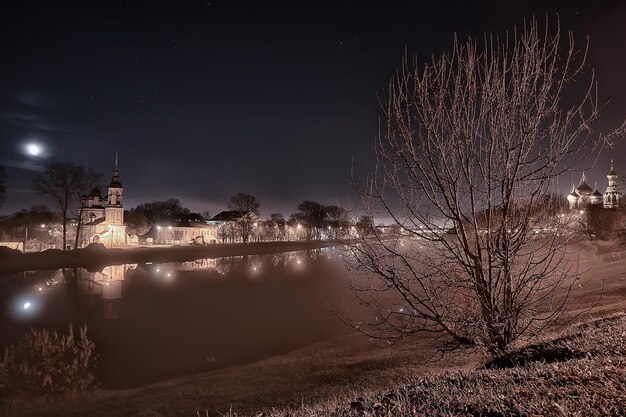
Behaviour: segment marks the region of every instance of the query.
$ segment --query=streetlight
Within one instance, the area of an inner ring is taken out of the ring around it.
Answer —
[[[24,224],[23,248],[23,252],[26,252],[26,245],[28,238],[29,231],[29,226],[26,224]],[[46,227],[46,224],[40,224],[40,227],[30,227],[31,228],[35,230],[40,230],[40,231]],[[40,251],[44,248],[42,248],[43,243],[40,239],[41,238],[41,234],[39,234]]]

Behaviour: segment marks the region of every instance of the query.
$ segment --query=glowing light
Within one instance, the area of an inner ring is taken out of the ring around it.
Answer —
[[[23,305],[23,309],[26,310],[27,310],[33,305],[29,302],[25,302]]]
[[[160,268],[156,268],[156,272],[160,272]]]
[[[41,228],[45,228],[46,225],[45,224],[41,224],[40,226]]]
[[[171,230],[172,228],[172,226],[168,226],[168,230]]]
[[[38,287],[38,291],[43,291],[43,288],[42,287]]]
[[[163,228],[161,226],[157,226],[157,230],[161,230]]]
[[[298,258],[297,263],[299,266],[301,263],[301,262]]]
[[[167,273],[167,277],[171,277],[171,273]]]
[[[31,143],[26,145],[26,151],[29,155],[34,156],[38,156],[41,154],[42,150],[41,146],[35,143]]]

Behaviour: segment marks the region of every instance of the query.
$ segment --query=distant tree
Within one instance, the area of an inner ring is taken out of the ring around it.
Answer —
[[[285,236],[285,230],[286,222],[282,214],[278,213],[272,213],[265,221],[259,222],[259,225],[257,235],[258,240],[265,241],[274,241],[283,240]]]
[[[79,204],[79,208],[74,246],[75,249],[78,248],[81,238],[81,234],[83,223],[83,213],[87,203],[87,193],[91,191],[101,179],[102,174],[89,167],[90,168],[85,169],[85,174],[81,182],[80,186],[76,191],[76,197]]]
[[[163,201],[156,201],[148,203],[144,203],[137,206],[136,209],[141,209],[147,218],[150,225],[155,226],[161,224],[180,224],[188,221],[190,210],[182,206],[180,201],[174,198]]]
[[[260,214],[260,202],[255,196],[245,193],[240,192],[233,196],[232,196],[228,204],[229,211],[230,210],[242,211],[253,214],[258,215]]]
[[[24,249],[26,246],[27,239],[35,238],[41,241],[46,240],[49,236],[48,232],[53,225],[58,219],[56,214],[52,212],[45,206],[39,205],[35,205],[29,210],[24,209],[9,216],[4,216],[0,224],[0,228],[14,239],[22,239],[24,244]]]
[[[203,210],[201,214],[204,220],[209,220],[211,217],[210,211],[206,210],[204,212]]]
[[[590,204],[585,207],[581,227],[583,231],[587,236],[601,240],[610,240],[616,238],[624,226],[623,221],[623,212],[617,210],[605,208],[601,205]]]
[[[326,206],[314,201],[306,200],[298,205],[298,212],[292,215],[292,219],[297,221],[305,230],[307,240],[321,239],[321,231],[327,218]]]
[[[87,193],[93,186],[94,180],[100,175],[94,171],[70,162],[49,164],[42,173],[37,175],[32,182],[32,187],[37,194],[48,197],[54,201],[59,211],[62,223],[62,232],[63,250],[67,249],[67,225],[69,213],[81,205],[81,197]]]
[[[234,243],[237,232],[237,227],[231,222],[225,222],[218,225],[216,231],[216,236],[219,243]]]
[[[236,223],[237,231],[240,238],[243,243],[247,243],[254,230],[254,224],[257,220],[256,219],[260,213],[260,202],[256,197],[249,194],[240,192],[233,196],[228,203],[229,210],[239,211],[244,213]]]
[[[139,206],[132,209],[126,211],[124,217],[125,223],[127,227],[127,232],[131,235],[142,236],[149,232],[151,228],[150,224],[143,208]]]
[[[276,230],[275,240],[284,240],[286,236],[286,227],[287,221],[281,213],[271,213],[268,219],[268,223]]]
[[[325,207],[326,215],[326,220],[325,225],[329,230],[329,237],[334,238],[338,238],[343,234],[343,230],[348,230],[350,223],[348,212],[343,208],[336,205],[330,205]]]
[[[360,217],[355,226],[359,233],[359,235],[364,237],[373,235],[375,231],[374,221],[372,216],[368,215],[364,215]]]

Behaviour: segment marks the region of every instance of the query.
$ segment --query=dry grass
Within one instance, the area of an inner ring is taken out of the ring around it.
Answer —
[[[94,387],[96,382],[93,372],[96,359],[94,343],[87,338],[87,329],[85,325],[75,334],[71,325],[67,334],[42,330],[32,329],[15,346],[10,346],[0,358],[0,399],[7,396],[56,394],[86,390]]]
[[[277,410],[265,415],[298,417],[313,416],[501,416],[626,416],[626,315],[621,314],[572,327],[564,336],[523,347],[476,370],[450,372],[434,377],[420,378],[409,384],[378,395],[366,395],[355,398],[338,399],[314,406],[302,406],[297,409]]]

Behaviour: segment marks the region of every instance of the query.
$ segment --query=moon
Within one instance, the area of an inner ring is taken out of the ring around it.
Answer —
[[[34,156],[38,156],[40,155],[42,151],[42,147],[38,144],[34,143],[30,143],[26,145],[26,150],[29,155]]]

